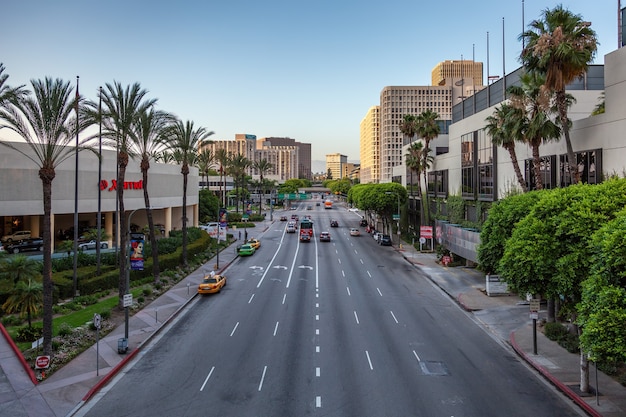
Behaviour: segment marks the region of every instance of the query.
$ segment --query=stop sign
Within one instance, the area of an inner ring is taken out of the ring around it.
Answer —
[[[50,363],[50,356],[38,356],[36,359],[35,364],[35,368],[38,369],[45,369],[49,367]]]

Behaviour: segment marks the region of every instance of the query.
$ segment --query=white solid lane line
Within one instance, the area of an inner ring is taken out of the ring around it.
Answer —
[[[267,369],[267,366],[265,366],[263,372],[258,388],[258,391],[261,391],[262,389],[263,384]]]
[[[394,311],[390,311],[391,315],[396,323],[399,324],[399,323],[393,312]]]
[[[365,351],[367,358],[367,360],[369,364],[370,370],[373,370],[373,367],[369,354],[367,350]]]
[[[354,311],[355,321],[356,319],[356,324],[359,324],[359,321],[358,316],[356,311]]]
[[[205,387],[215,368],[214,366],[213,366],[210,371],[205,380],[200,389],[202,392]]]
[[[238,328],[239,322],[237,322],[232,331],[230,335],[232,337],[234,334],[237,328]]]

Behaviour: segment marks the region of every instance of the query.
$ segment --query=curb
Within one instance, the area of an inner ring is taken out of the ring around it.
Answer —
[[[510,332],[510,343],[516,353],[548,380],[556,387],[566,395],[581,408],[591,416],[596,417],[602,417],[602,415],[588,404],[579,396],[573,391],[552,375],[542,366],[534,362],[524,350],[520,348],[515,339],[515,332]]]
[[[0,331],[11,347],[15,354],[18,358],[21,364],[29,376],[33,384],[37,385],[39,382],[36,377],[33,370],[27,362],[19,349],[8,333],[4,326],[0,322]]]

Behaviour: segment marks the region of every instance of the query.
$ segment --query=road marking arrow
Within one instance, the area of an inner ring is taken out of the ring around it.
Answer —
[[[261,266],[252,266],[248,268],[255,270],[257,269],[261,270],[265,269]]]
[[[313,267],[311,266],[305,265],[301,265],[297,267],[301,269],[306,269],[313,270]]]
[[[283,269],[287,270],[288,268],[286,266],[278,265],[273,267],[273,268],[278,269]]]

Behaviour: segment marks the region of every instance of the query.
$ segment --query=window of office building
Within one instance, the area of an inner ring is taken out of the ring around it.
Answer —
[[[496,197],[494,193],[495,191],[495,168],[494,161],[495,147],[492,143],[485,130],[482,129],[475,132],[476,134],[477,149],[478,159],[477,158],[478,176],[477,180],[478,187],[477,191],[479,200],[484,200],[493,201]]]
[[[448,194],[448,170],[438,171],[428,172],[428,192],[429,196],[442,198],[446,198]]]
[[[557,185],[556,176],[557,172],[556,167],[556,155],[549,156],[540,157],[540,173],[543,186],[544,189],[554,189]],[[537,187],[534,172],[533,160],[528,158],[525,162],[525,174],[526,184],[529,190],[535,190]]]
[[[602,152],[601,148],[596,150],[576,152],[575,155],[581,182],[589,184],[597,184],[601,182],[602,164],[601,158]],[[566,187],[572,184],[572,178],[569,167],[567,154],[559,156],[560,187]]]
[[[461,138],[461,165],[462,187],[462,196],[468,198],[474,198],[475,188],[474,174],[475,170],[474,166],[475,156],[475,145],[474,132],[463,135]]]

